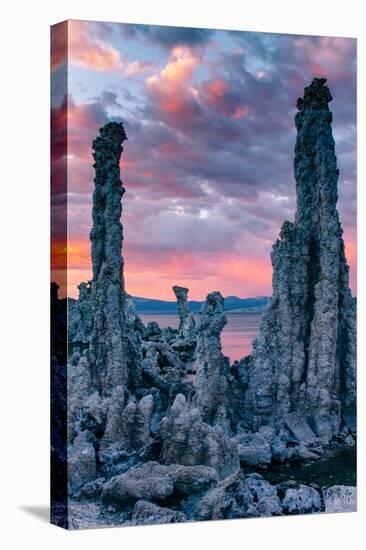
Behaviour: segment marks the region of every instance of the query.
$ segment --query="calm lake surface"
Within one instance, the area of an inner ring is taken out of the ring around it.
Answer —
[[[251,353],[253,339],[258,335],[261,314],[233,314],[227,313],[227,324],[222,332],[221,339],[223,351],[224,355],[229,356],[231,363]],[[178,328],[179,320],[177,315],[171,314],[139,314],[145,326],[150,321],[156,321],[161,328],[167,327]]]

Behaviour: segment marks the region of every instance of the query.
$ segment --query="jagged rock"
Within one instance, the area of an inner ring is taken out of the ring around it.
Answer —
[[[344,438],[344,442],[347,443],[345,444],[352,447],[355,446],[355,439],[353,438],[351,434],[350,434]]]
[[[146,335],[148,339],[155,341],[159,341],[162,335],[162,331],[159,325],[156,321],[149,321],[146,327]]]
[[[287,456],[287,449],[288,433],[284,430],[280,430],[278,434],[274,437],[271,443],[271,451],[273,460],[281,463],[284,462]]]
[[[158,501],[166,499],[174,493],[181,496],[205,490],[217,482],[217,472],[212,468],[208,468],[204,466],[185,466],[174,464],[168,465],[162,465],[157,462],[153,461],[138,466],[119,476],[113,478],[107,483],[104,486],[102,497],[104,504],[115,503],[121,504],[126,501],[139,499],[158,500]]]
[[[199,313],[199,318],[197,326],[197,344],[195,366],[197,382],[196,383],[196,402],[204,421],[213,424],[218,420],[214,417],[219,413],[224,424],[228,425],[228,382],[229,366],[222,353],[221,343],[220,338],[221,332],[227,322],[224,310],[224,300],[222,296],[219,292],[213,292],[207,295],[206,301],[203,305]]]
[[[125,292],[124,303],[124,308],[126,323],[130,330],[140,332],[141,336],[144,337],[146,336],[146,329],[141,319],[137,314],[135,306],[132,297]]]
[[[96,477],[96,460],[94,447],[93,447],[91,434],[87,431],[83,431],[78,434],[71,445],[69,445],[68,468],[68,480],[71,492],[75,492],[88,482],[93,481]]]
[[[276,430],[273,427],[266,425],[260,427],[258,431],[260,435],[264,438],[267,443],[271,444],[276,434]]]
[[[146,329],[140,318],[136,312],[135,306],[132,299],[128,294],[124,293],[124,298],[123,302],[126,328],[126,342],[127,364],[129,376],[129,387],[132,392],[134,392],[141,386],[142,372],[142,368],[141,366],[143,357],[142,350],[142,340],[146,335]]]
[[[144,357],[141,364],[142,376],[143,380],[149,385],[154,386],[159,389],[161,393],[167,396],[168,400],[169,405],[178,393],[182,393],[188,396],[193,390],[193,386],[191,382],[185,379],[186,371],[184,363],[180,360],[179,356],[164,342],[153,342],[149,341],[143,343],[143,353]]]
[[[185,375],[185,371],[186,367],[182,360],[180,359],[179,355],[172,350],[170,346],[165,343],[159,343],[155,346],[158,353],[158,360],[160,368],[168,367],[172,367],[178,371],[183,375]]]
[[[180,320],[179,329],[179,334],[184,340],[193,341],[195,340],[195,322],[192,313],[190,313],[188,303],[188,288],[177,286],[172,287],[177,300],[177,304],[178,314]]]
[[[159,363],[158,358],[158,354],[156,344],[152,342],[148,342],[143,344],[143,351],[144,357],[141,364],[142,374],[143,379],[150,385],[157,387],[161,392],[168,395],[170,390],[168,382],[161,376]]]
[[[125,407],[126,399],[126,392],[125,388],[121,386],[117,386],[114,391],[109,401],[106,425],[101,445],[105,448],[116,443],[121,439],[123,430],[122,425],[122,415]]]
[[[99,478],[89,482],[82,486],[77,492],[74,496],[75,499],[80,501],[87,500],[93,500],[97,499],[101,496],[103,488],[104,478]]]
[[[90,367],[89,362],[87,357],[87,353],[85,353],[81,356],[79,352],[73,354],[68,370],[68,394],[70,407],[71,411],[74,407],[79,406],[86,400],[89,395],[91,390]]]
[[[257,466],[264,467],[268,466],[271,462],[272,456],[270,443],[259,433],[247,434],[240,434],[234,438],[234,440],[238,446],[239,459],[241,463]]]
[[[296,454],[296,458],[302,460],[315,460],[319,459],[319,455],[310,450],[304,445],[299,445],[295,450]]]
[[[215,488],[205,494],[194,508],[191,515],[197,520],[209,520],[232,519],[245,517],[246,512],[250,506],[252,499],[249,489],[236,474],[224,478]]]
[[[356,487],[348,486],[336,485],[328,488],[323,491],[323,494],[325,506],[325,512],[357,512],[357,491]]]
[[[124,191],[120,177],[119,165],[123,141],[127,139],[122,123],[110,122],[100,129],[100,135],[93,142],[95,170],[93,201],[93,227],[90,235],[93,276],[91,294],[93,328],[90,345],[90,354],[93,387],[103,396],[109,396],[117,386],[127,387],[128,382],[126,324],[124,306],[124,285],[122,248],[123,232],[120,220],[122,209],[121,199]]]
[[[123,388],[119,387],[111,399],[107,420],[106,430],[102,440],[102,450],[111,445],[115,445],[120,449],[128,453],[136,451],[140,451],[150,443],[150,426],[153,414],[154,402],[153,396],[150,394],[144,397],[138,402],[132,400],[125,406],[125,397]]]
[[[287,414],[284,420],[286,425],[297,439],[299,442],[306,443],[311,443],[318,439],[307,423],[306,420],[297,413],[292,413],[288,415]]]
[[[163,328],[162,329],[162,340],[168,344],[171,345],[177,338],[178,334],[178,330],[171,327],[165,327]]]
[[[190,406],[183,394],[178,394],[168,414],[161,421],[160,433],[162,440],[162,460],[167,464],[175,463],[187,465],[203,465],[215,468],[221,479],[239,470],[239,462],[236,444],[228,439],[227,434],[218,426],[213,427],[203,422],[200,412],[197,408]]]
[[[121,504],[126,501],[144,499],[152,500],[156,499],[161,500],[165,499],[173,493],[174,487],[174,481],[173,476],[169,474],[167,467],[155,462],[149,462],[131,469],[124,474],[113,478],[105,484],[103,489],[102,498],[104,504],[115,503]]]
[[[189,495],[193,493],[200,492],[208,489],[217,483],[218,479],[217,471],[214,468],[200,465],[192,466],[187,466],[176,464],[168,466],[168,467],[173,474],[175,479],[175,492],[179,495]]]
[[[82,419],[82,412],[83,406],[91,391],[91,386],[90,367],[86,352],[84,352],[82,356],[79,352],[75,352],[67,366],[67,383],[68,399],[67,406],[68,428],[68,440],[73,439],[75,435],[81,428],[80,424]]]
[[[131,525],[146,525],[172,523],[178,523],[187,521],[187,517],[184,513],[166,508],[144,500],[138,500],[135,505],[132,514]]]
[[[302,484],[297,488],[288,488],[285,493],[284,497],[282,501],[282,506],[285,512],[291,514],[304,514],[318,512],[321,510],[321,500],[319,492],[313,488]]]
[[[87,283],[82,282],[78,285],[79,295],[77,300],[68,300],[68,339],[71,344],[89,344],[91,335],[93,322],[91,308],[91,280]]]
[[[95,392],[86,398],[84,395],[82,400],[78,400],[78,395],[74,396],[73,401],[69,403],[68,410],[68,438],[70,443],[74,439],[79,432],[88,431],[99,440],[104,431],[105,427],[109,402],[108,399],[102,400],[97,392]]]
[[[177,300],[177,305],[179,320],[178,336],[172,344],[173,349],[179,351],[183,359],[187,361],[192,360],[196,346],[196,326],[193,314],[189,311],[188,300],[188,288],[177,286],[172,286],[173,290]]]
[[[104,432],[110,400],[108,398],[103,400],[99,395],[97,391],[96,391],[88,397],[83,403],[82,410],[83,416],[82,418],[83,428],[92,431],[96,435],[100,436],[100,434]]]
[[[252,417],[252,425],[255,430],[263,423],[270,424],[285,418],[291,412],[298,413],[301,418],[309,419],[316,435],[326,440],[339,433],[342,424],[355,429],[355,394],[356,346],[355,303],[350,293],[342,232],[336,208],[338,172],[331,126],[332,116],[327,104],[332,98],[324,79],[314,79],[311,85],[305,89],[304,98],[298,101],[298,112],[295,118],[297,133],[294,164],[297,196],[297,207],[294,223],[285,222],[272,251],[273,279],[273,295],[269,306],[262,317],[259,335],[254,342],[249,371],[250,379],[246,399],[246,410]]]
[[[224,479],[215,487],[206,493],[195,506],[191,512],[194,518],[198,520],[213,520],[265,516],[279,515],[282,511],[281,505],[277,493],[276,487],[271,485],[257,474],[252,474],[245,477],[241,471]]]
[[[258,474],[250,474],[245,477],[245,482],[250,491],[253,496],[259,516],[271,516],[280,515],[282,512],[282,508],[276,486],[272,485]]]

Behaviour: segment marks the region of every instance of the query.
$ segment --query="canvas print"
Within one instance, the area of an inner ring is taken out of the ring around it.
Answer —
[[[51,115],[51,521],[68,529],[111,527],[352,511],[356,510],[356,42],[353,38],[283,34],[71,20],[51,27],[52,94]]]

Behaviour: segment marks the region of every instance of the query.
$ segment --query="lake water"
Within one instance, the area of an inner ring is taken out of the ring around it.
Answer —
[[[253,468],[247,468],[248,471],[257,471],[272,484],[277,484],[291,479],[308,485],[313,482],[323,488],[335,485],[341,485],[356,486],[357,482],[357,456],[356,447],[346,447],[341,449],[328,450],[323,457],[315,461],[308,461],[297,463],[272,464],[268,470],[260,470]]]
[[[233,314],[227,313],[227,323],[221,335],[222,348],[224,355],[229,356],[231,363],[251,353],[253,339],[258,335],[261,314]],[[178,328],[179,320],[177,315],[167,314],[139,314],[145,326],[150,321],[156,321],[161,328],[167,327]]]

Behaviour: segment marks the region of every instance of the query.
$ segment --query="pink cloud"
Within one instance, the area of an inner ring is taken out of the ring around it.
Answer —
[[[349,77],[350,64],[355,58],[355,41],[348,38],[330,37],[302,37],[294,41],[294,46],[302,53],[306,54],[310,72],[315,75],[328,77],[330,76],[334,79],[340,79]]]
[[[125,76],[130,77],[132,77],[136,75],[146,71],[151,70],[155,67],[152,63],[144,62],[133,61],[126,64],[124,71]]]
[[[90,24],[85,21],[76,21],[72,20],[68,22],[69,30],[68,35],[69,45],[69,57],[72,62],[87,69],[93,69],[99,71],[113,71],[117,69],[121,66],[121,58],[119,52],[109,44],[104,41],[97,39],[93,39],[90,30]]]
[[[92,28],[89,22],[83,21],[72,20],[68,22],[68,54],[71,62],[84,68],[99,71],[120,71],[127,77],[133,77],[140,73],[148,70],[152,70],[153,66],[150,62],[129,61],[126,57],[122,56],[118,50],[106,41],[93,36]]]
[[[237,94],[232,89],[229,81],[217,78],[205,83],[202,87],[202,92],[205,102],[214,110],[235,120],[238,120],[246,116],[248,112],[248,108],[241,101]]]
[[[146,81],[146,87],[148,94],[162,110],[172,115],[182,116],[189,116],[192,112],[198,93],[191,83],[192,78],[199,61],[197,54],[187,47],[178,46],[174,48],[166,65],[160,72],[149,77]]]

